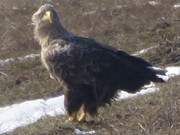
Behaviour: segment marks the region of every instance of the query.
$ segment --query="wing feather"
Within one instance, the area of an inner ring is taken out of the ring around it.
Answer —
[[[119,87],[121,89],[130,90],[134,91],[141,87],[143,84],[147,83],[156,78],[155,72],[148,67],[152,65],[140,58],[128,55],[128,54],[122,51],[114,49],[109,47],[105,47],[93,40],[79,37],[75,37],[73,40],[66,42],[59,40],[52,42],[51,48],[48,49],[47,63],[49,63],[51,71],[55,78],[62,79],[71,84],[88,84],[90,85],[94,83],[102,83],[111,85],[115,85],[115,87]],[[130,82],[133,86],[128,86]]]

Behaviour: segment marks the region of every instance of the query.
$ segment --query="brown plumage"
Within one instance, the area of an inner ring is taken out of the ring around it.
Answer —
[[[143,85],[147,84],[151,81],[156,82],[163,82],[162,79],[157,77],[156,74],[160,73],[164,74],[164,72],[155,71],[154,69],[150,68],[151,64],[138,57],[131,56],[126,53],[122,51],[110,48],[99,43],[92,39],[80,37],[74,35],[66,30],[61,24],[58,15],[53,6],[49,4],[44,4],[46,5],[41,6],[37,12],[33,14],[32,19],[35,27],[34,28],[35,39],[38,41],[41,46],[41,59],[43,64],[50,74],[50,77],[60,82],[63,82],[67,89],[64,93],[65,95],[65,105],[70,121],[75,120],[81,121],[85,120],[87,114],[93,115],[97,113],[98,107],[102,106],[108,103],[111,103],[111,101],[115,96],[118,90],[124,90],[133,93],[140,89]],[[79,117],[77,119],[77,114],[80,110],[82,111]]]

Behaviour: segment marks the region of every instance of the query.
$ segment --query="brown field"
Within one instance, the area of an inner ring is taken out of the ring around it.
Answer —
[[[176,9],[172,6],[178,2],[178,0],[158,0],[159,4],[154,6],[150,5],[147,0],[97,0],[52,0],[59,12],[63,23],[66,28],[76,34],[82,36],[94,38],[101,43],[107,44],[130,53],[153,46],[158,47],[141,56],[155,65],[163,67],[171,65],[180,66],[180,20],[180,8]],[[180,135],[180,95],[178,91],[180,90],[180,77],[175,77],[165,84],[159,85],[161,92],[145,96],[118,102],[113,102],[111,107],[109,106],[101,109],[94,123],[76,124],[72,125],[63,123],[65,118],[61,116],[54,118],[45,118],[34,124],[23,128],[19,128],[9,135],[69,135],[74,134],[75,127],[85,130],[95,130],[98,135]],[[0,0],[0,61],[12,57],[24,56],[33,53],[39,53],[40,49],[39,45],[34,41],[31,21],[31,17],[33,13],[41,4],[45,3],[45,0],[38,1],[32,0]],[[0,74],[0,106],[3,106],[32,99],[52,97],[57,95],[62,94],[61,87],[54,81],[49,79],[49,75],[42,66],[38,58],[33,61],[17,63],[3,67],[0,66],[0,71],[8,75],[6,76]]]

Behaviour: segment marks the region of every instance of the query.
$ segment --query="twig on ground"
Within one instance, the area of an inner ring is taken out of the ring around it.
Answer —
[[[9,76],[5,73],[1,71],[0,70],[0,74],[7,77]]]

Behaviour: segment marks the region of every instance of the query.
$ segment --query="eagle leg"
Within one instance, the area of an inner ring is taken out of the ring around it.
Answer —
[[[78,122],[82,122],[86,121],[86,116],[87,116],[84,105],[82,105],[80,109],[80,112],[78,113],[80,113],[78,118]]]
[[[78,117],[78,122],[82,122],[86,121],[86,113],[85,112],[81,112],[79,118]]]

